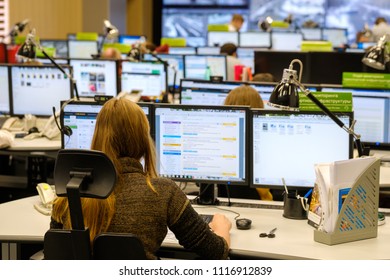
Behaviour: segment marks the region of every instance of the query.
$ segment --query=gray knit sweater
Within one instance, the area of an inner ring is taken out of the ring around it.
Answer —
[[[202,258],[209,259],[226,259],[228,256],[228,246],[224,239],[214,234],[207,225],[192,207],[185,195],[172,180],[161,178],[152,179],[152,184],[157,192],[153,192],[146,182],[142,166],[137,160],[126,157],[120,159],[122,166],[122,172],[119,176],[116,188],[116,211],[109,227],[108,232],[126,233],[132,233],[138,236],[144,244],[147,258],[152,259],[156,259],[156,253],[164,239],[167,233],[167,227],[174,233],[179,242],[183,247],[199,254]],[[51,228],[61,228],[63,226],[52,219]]]

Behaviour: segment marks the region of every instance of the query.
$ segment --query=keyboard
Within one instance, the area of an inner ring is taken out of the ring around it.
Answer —
[[[212,221],[213,217],[213,215],[204,214],[200,214],[200,216],[206,223],[210,223]]]

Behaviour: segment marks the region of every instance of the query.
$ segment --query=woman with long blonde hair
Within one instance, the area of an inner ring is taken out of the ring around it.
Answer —
[[[102,151],[113,161],[117,174],[117,183],[113,192],[108,198],[102,200],[87,198],[82,198],[82,206],[85,226],[89,228],[91,240],[102,232],[131,233],[137,235],[143,243],[148,259],[156,259],[156,254],[167,233],[167,227],[174,233],[181,245],[208,259],[222,259],[227,258],[230,244],[230,234],[231,222],[223,215],[216,214],[208,226],[195,211],[186,196],[172,180],[158,177],[156,170],[156,163],[154,143],[150,136],[150,130],[148,120],[142,109],[136,104],[124,98],[119,99],[113,98],[104,105],[97,118],[91,149]],[[54,205],[52,215],[51,228],[71,228],[67,198],[58,198]]]

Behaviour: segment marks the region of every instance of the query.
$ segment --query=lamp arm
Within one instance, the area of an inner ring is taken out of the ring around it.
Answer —
[[[299,88],[303,91],[306,97],[307,97],[315,104],[328,116],[340,127],[345,130],[348,134],[352,135],[355,141],[359,157],[363,156],[363,148],[360,140],[361,136],[355,132],[354,133],[353,127],[355,123],[355,120],[353,123],[350,127],[345,126],[345,124],[334,114],[320,101],[313,95],[309,89],[308,89],[298,81],[294,81]]]
[[[75,93],[77,100],[79,100],[79,96],[76,82],[73,78],[72,76],[67,73],[66,72],[60,65],[56,63],[54,59],[49,56],[41,45],[35,43],[35,44],[37,47],[43,54],[46,58],[50,60],[50,62],[54,65],[68,78],[69,78],[72,83],[72,85],[75,91]]]

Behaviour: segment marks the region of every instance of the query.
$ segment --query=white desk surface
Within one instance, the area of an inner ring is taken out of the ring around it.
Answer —
[[[44,137],[41,137],[30,140],[25,140],[22,138],[15,138],[15,140],[12,146],[7,149],[7,150],[12,151],[50,151],[57,150],[61,149],[61,140],[49,140],[48,138]]]
[[[386,224],[378,227],[378,237],[331,246],[315,242],[313,228],[307,224],[307,220],[295,220],[287,219],[282,216],[282,210],[258,208],[228,207],[219,207],[239,212],[241,216],[252,220],[252,228],[248,230],[236,230],[234,218],[236,214],[215,208],[194,205],[194,208],[200,213],[212,214],[218,212],[224,213],[233,223],[231,234],[231,253],[237,255],[270,259],[386,259],[390,259],[390,221],[389,217]],[[38,195],[6,203],[0,204],[0,242],[43,242],[43,237],[49,226],[50,217],[40,214],[33,208],[33,204],[39,201]],[[276,227],[276,238],[259,238],[259,233],[268,232]],[[178,244],[170,238],[166,238],[162,247],[178,248]]]

